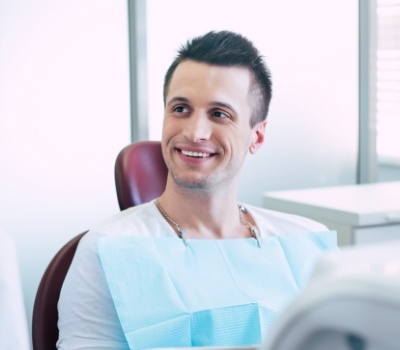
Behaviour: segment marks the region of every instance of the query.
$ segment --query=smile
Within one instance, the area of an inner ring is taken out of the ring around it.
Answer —
[[[210,153],[196,152],[181,150],[182,154],[183,154],[190,157],[201,158],[205,158],[210,156]]]

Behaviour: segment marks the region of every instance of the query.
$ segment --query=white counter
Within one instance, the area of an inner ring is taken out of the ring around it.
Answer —
[[[400,182],[381,183],[332,187],[282,191],[266,192],[263,196],[263,206],[266,208],[304,216],[320,222],[337,231],[339,245],[360,244],[395,239],[400,239]]]

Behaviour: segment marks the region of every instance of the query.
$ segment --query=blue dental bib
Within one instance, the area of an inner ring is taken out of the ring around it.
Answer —
[[[173,237],[136,237],[132,236],[100,238],[98,245],[100,259],[125,336],[131,349],[141,349],[161,347],[220,346],[234,346],[260,344],[277,315],[292,301],[307,281],[314,261],[323,250],[336,249],[336,233],[331,231],[320,233],[313,233],[273,236],[260,239],[261,249],[253,238],[213,240],[189,240],[187,248],[180,239]]]

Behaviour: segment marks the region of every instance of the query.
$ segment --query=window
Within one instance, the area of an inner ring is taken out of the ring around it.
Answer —
[[[400,0],[376,0],[376,19],[377,23],[376,48],[376,108],[377,130],[377,145],[378,161],[382,164],[400,165]]]

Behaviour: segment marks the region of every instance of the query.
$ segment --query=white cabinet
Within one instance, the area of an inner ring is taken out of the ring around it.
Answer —
[[[263,194],[263,207],[269,209],[295,214],[307,217],[325,224],[329,228],[338,232],[338,241],[339,245],[361,244],[394,239],[400,239],[400,182],[381,183],[308,189],[267,192]]]

